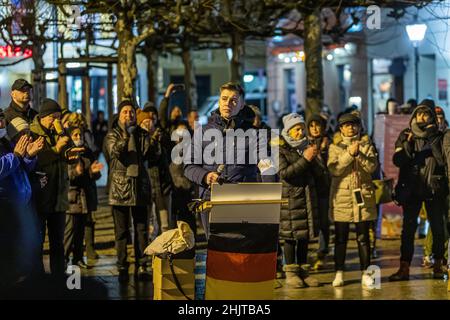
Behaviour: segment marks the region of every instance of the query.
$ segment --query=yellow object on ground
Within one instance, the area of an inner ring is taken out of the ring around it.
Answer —
[[[153,276],[154,296],[154,300],[187,300],[180,290],[178,289],[171,270],[168,259],[162,259],[156,256],[153,259]],[[185,294],[193,300],[195,295],[195,274],[194,276],[195,259],[173,259],[173,266],[174,272]]]

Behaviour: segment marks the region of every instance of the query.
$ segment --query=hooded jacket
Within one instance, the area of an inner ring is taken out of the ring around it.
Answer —
[[[395,145],[395,152],[393,158],[393,163],[400,169],[398,182],[395,188],[395,198],[401,205],[410,199],[417,199],[424,200],[438,198],[442,199],[446,197],[448,193],[448,187],[446,175],[446,168],[445,157],[442,146],[443,140],[443,133],[438,130],[435,111],[433,106],[421,103],[416,107],[411,116],[410,124],[409,128],[405,129],[400,133]],[[429,122],[422,125],[416,123],[416,118],[417,112],[421,109],[425,109],[430,113],[431,117]],[[412,137],[408,142],[408,137],[411,132]]]

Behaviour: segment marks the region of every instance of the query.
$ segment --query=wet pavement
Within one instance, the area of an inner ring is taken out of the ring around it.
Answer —
[[[421,267],[423,240],[417,239],[415,255],[410,272],[410,280],[401,282],[389,282],[388,277],[397,270],[400,244],[400,240],[377,240],[378,258],[371,263],[381,268],[381,278],[380,289],[365,290],[361,288],[361,273],[359,269],[359,261],[354,233],[351,233],[347,253],[347,270],[344,275],[345,285],[340,288],[334,288],[331,284],[334,278],[333,261],[332,255],[327,257],[327,261],[324,270],[309,273],[321,281],[322,286],[314,288],[292,289],[284,287],[284,279],[278,280],[281,287],[275,290],[275,300],[331,300],[335,299],[358,300],[368,299],[373,300],[390,300],[433,299],[446,300],[450,298],[450,294],[447,290],[447,280],[436,280],[432,278],[432,269]],[[82,271],[82,278],[87,279],[92,279],[106,289],[107,295],[101,298],[118,300],[123,299],[139,299],[148,300],[153,299],[153,286],[151,281],[139,281],[133,277],[133,250],[131,245],[128,246],[130,263],[130,280],[128,284],[124,285],[119,284],[117,271],[115,267],[114,230],[110,208],[105,205],[106,199],[104,192],[99,192],[101,205],[99,210],[95,213],[96,225],[96,249],[101,258],[96,261],[88,261],[94,265],[92,269]],[[198,257],[204,256],[206,243],[200,229]],[[313,243],[310,248],[310,263],[314,264],[317,243]],[[197,262],[196,271],[204,272],[205,262],[200,258]],[[48,255],[44,259],[46,267],[48,267]],[[197,275],[197,284],[203,275]]]

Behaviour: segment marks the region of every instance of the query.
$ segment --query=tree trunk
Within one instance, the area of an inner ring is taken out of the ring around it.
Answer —
[[[46,96],[45,74],[44,71],[45,64],[44,63],[43,57],[45,50],[45,46],[39,41],[34,41],[32,49],[32,57],[34,65],[34,68],[32,72],[33,97],[33,106],[37,111],[40,106],[42,101]]]
[[[126,17],[126,13],[119,15],[116,26],[116,31],[119,43],[118,52],[117,91],[118,105],[122,99],[129,99],[135,102],[136,101],[135,92],[135,80],[137,76],[137,71],[135,53],[136,46],[133,40],[133,36],[131,28],[132,22]]]
[[[59,62],[58,67],[58,102],[63,110],[68,109],[67,83],[66,81],[67,77],[67,70],[64,62]]]
[[[323,80],[322,57],[322,44],[321,35],[320,14],[320,10],[318,9],[307,14],[304,20],[304,42],[305,58],[306,80],[306,116],[309,117],[310,115],[320,113],[323,103]]]
[[[232,57],[230,65],[231,69],[231,80],[237,82],[242,83],[243,73],[244,65],[243,67],[244,45],[244,38],[242,34],[238,32],[234,32],[231,36],[232,50]]]
[[[146,42],[146,46],[144,51],[147,62],[147,71],[148,87],[147,85],[148,101],[149,101],[156,105],[157,87],[157,79],[158,61],[158,57],[156,52],[152,49],[150,44]]]
[[[198,106],[197,105],[198,98],[197,93],[197,85],[195,75],[195,71],[191,51],[187,45],[183,49],[182,58],[184,65],[184,80],[185,84],[186,104],[187,113],[191,110],[197,110]]]

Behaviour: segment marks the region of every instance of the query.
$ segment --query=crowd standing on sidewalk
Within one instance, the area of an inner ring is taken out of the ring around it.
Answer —
[[[197,218],[191,211],[190,202],[197,197],[209,201],[212,183],[281,181],[282,197],[288,199],[288,206],[282,208],[280,220],[277,277],[286,278],[284,286],[297,289],[324,285],[311,275],[311,270],[323,270],[334,254],[335,277],[332,286],[345,286],[346,252],[350,230],[354,226],[360,262],[362,287],[370,288],[374,280],[367,270],[376,256],[374,236],[379,215],[373,180],[379,169],[378,150],[368,135],[360,112],[354,108],[348,108],[338,116],[336,128],[331,128],[328,114],[314,114],[305,119],[304,114],[292,113],[283,115],[281,133],[275,140],[267,132],[257,137],[266,141],[265,149],[274,144],[279,148],[279,171],[266,174],[271,167],[264,159],[258,158],[256,164],[249,160],[253,145],[247,143],[243,146],[233,145],[234,151],[224,144],[224,160],[229,152],[234,155],[233,163],[192,162],[185,164],[173,161],[172,152],[174,147],[181,145],[185,136],[192,136],[196,130],[214,129],[225,137],[229,130],[270,129],[264,122],[259,107],[245,104],[245,92],[238,83],[228,82],[221,86],[218,109],[212,112],[206,125],[197,127],[198,111],[191,110],[184,116],[181,107],[170,107],[173,93],[185,88],[181,85],[169,85],[158,108],[150,101],[141,108],[131,99],[120,101],[116,115],[108,121],[100,111],[90,126],[82,114],[64,109],[53,99],[44,99],[35,109],[30,106],[32,87],[25,79],[17,79],[11,87],[11,104],[0,112],[0,280],[1,288],[9,288],[44,274],[43,243],[48,234],[51,276],[60,282],[64,279],[67,267],[72,264],[85,269],[94,267],[91,262],[100,258],[95,249],[95,213],[98,205],[96,181],[100,178],[104,165],[98,161],[102,152],[108,169],[108,201],[113,216],[117,257],[118,282],[129,282],[130,267],[127,246],[131,241],[134,247],[134,274],[138,280],[147,281],[151,278],[151,258],[144,255],[144,249],[158,235],[175,227],[178,220],[186,221],[193,231],[197,233]],[[393,162],[400,170],[393,198],[403,208],[403,226],[401,241],[399,270],[389,277],[390,281],[408,280],[419,216],[424,211],[431,228],[427,235],[424,266],[433,266],[433,278],[442,279],[447,275],[449,220],[448,214],[450,151],[450,133],[443,109],[427,98],[419,103],[412,99],[400,107],[393,98],[386,105],[386,114],[410,114],[410,124],[400,134],[395,144]],[[311,240],[318,240],[319,246],[312,269],[308,262]],[[201,219],[207,239],[210,235],[208,210],[203,210]],[[237,164],[237,147],[247,155],[244,161]],[[200,143],[201,152],[207,148],[209,141]],[[191,150],[200,147],[192,141]]]

